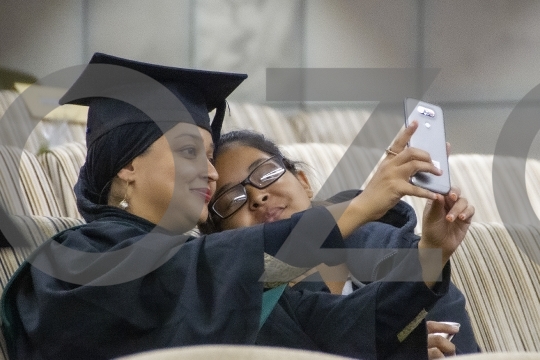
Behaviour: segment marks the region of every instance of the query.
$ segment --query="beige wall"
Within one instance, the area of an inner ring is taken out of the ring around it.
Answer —
[[[540,2],[504,0],[171,0],[124,0],[108,1],[86,0],[34,0],[19,2],[0,0],[0,66],[24,70],[40,77],[67,66],[86,63],[93,52],[100,51],[140,60],[172,65],[249,73],[249,80],[232,96],[235,101],[265,102],[265,69],[269,67],[435,67],[441,69],[438,77],[425,95],[424,100],[442,103],[448,124],[448,136],[452,141],[456,152],[493,152],[500,129],[517,102],[540,82]],[[538,145],[533,145],[532,153],[540,153]]]

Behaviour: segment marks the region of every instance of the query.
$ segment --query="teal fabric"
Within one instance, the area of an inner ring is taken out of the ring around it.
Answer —
[[[285,289],[288,284],[283,284],[275,288],[268,290],[263,293],[263,298],[259,329],[261,328],[274,308]]]

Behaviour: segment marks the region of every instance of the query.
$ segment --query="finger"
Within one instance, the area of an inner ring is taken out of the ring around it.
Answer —
[[[468,222],[470,223],[475,213],[475,209],[473,205],[468,204],[467,208],[458,215],[459,220],[461,221]]]
[[[429,360],[440,359],[445,357],[444,355],[439,349],[435,348],[428,348],[428,358]]]
[[[461,189],[452,187],[448,194],[447,193],[444,197],[445,201],[445,207],[447,210],[451,209],[454,205],[459,199],[461,195]]]
[[[407,146],[412,136],[418,127],[418,123],[416,120],[412,122],[399,133],[390,147],[393,152],[399,153],[404,150]]]
[[[427,330],[429,334],[438,333],[442,333],[455,334],[459,332],[459,327],[448,323],[446,322],[430,321],[426,321],[426,324]]]
[[[449,156],[451,152],[451,144],[448,142],[446,142],[446,146],[447,156]]]
[[[426,204],[424,210],[423,217],[425,225],[426,224],[438,222],[446,214],[444,201],[444,197],[440,194],[436,194],[436,198],[433,200],[429,200]]]
[[[400,169],[405,172],[408,177],[410,177],[420,172],[425,172],[430,173],[434,175],[439,176],[442,174],[441,170],[434,166],[431,162],[427,162],[419,160],[413,160],[401,165]]]
[[[457,219],[464,221],[471,218],[474,213],[474,207],[470,206],[465,198],[460,198],[451,208],[446,215],[446,219],[451,222],[455,221]]]
[[[437,348],[442,353],[446,355],[451,355],[455,354],[455,345],[450,341],[442,336],[438,335],[430,334],[428,336],[428,348]]]
[[[390,147],[385,150],[386,156],[388,159],[388,156],[396,156],[399,154],[395,152],[394,152]]]
[[[403,196],[408,195],[416,197],[423,198],[433,201],[438,199],[439,195],[435,193],[417,186],[411,184],[407,184],[407,185],[404,189],[402,194]]]
[[[457,187],[453,186],[450,189],[449,194],[448,192],[447,197],[455,202],[455,201],[459,200],[458,199],[461,195],[461,189]]]
[[[407,162],[417,160],[426,162],[431,164],[431,158],[430,154],[426,151],[416,148],[412,147],[408,147],[400,152],[396,158],[396,163],[403,164]]]

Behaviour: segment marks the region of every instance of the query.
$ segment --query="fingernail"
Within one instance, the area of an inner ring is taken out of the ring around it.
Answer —
[[[455,193],[453,193],[451,194],[452,200],[456,201],[457,199],[457,194]]]
[[[452,215],[447,215],[446,219],[451,222],[455,221],[454,220],[454,216]]]
[[[465,220],[465,216],[466,215],[462,214],[458,217],[462,220]]]
[[[441,323],[449,325],[452,327],[453,331],[458,332],[460,328],[460,323],[454,322],[452,322],[445,321],[441,322]]]

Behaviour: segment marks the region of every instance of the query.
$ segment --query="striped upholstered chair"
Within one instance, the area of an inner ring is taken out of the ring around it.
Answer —
[[[342,144],[347,146],[351,144],[371,115],[371,110],[355,108],[324,108],[326,109],[300,111],[290,117],[290,121],[294,124],[301,142],[332,143]],[[394,125],[396,123],[404,123],[400,117],[399,119],[386,119],[389,121],[379,121],[376,127],[371,127],[368,131],[369,138],[374,139],[393,139],[397,134]],[[383,145],[387,145],[386,141]]]
[[[50,178],[53,189],[59,201],[58,202],[63,216],[74,218],[82,218],[77,209],[76,204],[75,196],[73,188],[77,180],[80,168],[84,164],[86,155],[86,146],[78,142],[71,142],[51,148],[38,155],[38,159],[44,170]]]
[[[64,217],[39,216],[35,215],[12,215],[11,219],[17,227],[29,246],[25,247],[0,247],[0,297],[4,288],[13,274],[24,261],[28,255],[46,240],[62,230],[75,226],[84,224],[84,220]],[[0,360],[8,359],[7,351],[4,339],[0,331]]]
[[[500,157],[494,166],[494,155],[476,154],[456,154],[449,157],[452,182],[460,187],[467,198],[476,206],[475,221],[482,222],[503,222],[498,210],[495,198],[493,180],[494,175],[503,186],[504,191],[499,191],[497,195],[501,201],[512,215],[512,219],[504,219],[504,222],[521,223],[533,223],[540,214],[540,160],[530,158],[526,160],[510,157]],[[526,184],[526,192],[520,192],[520,177],[524,177]],[[527,207],[522,206],[529,201],[535,213],[527,211]],[[526,163],[526,170],[524,174],[520,166]]]
[[[47,239],[61,230],[85,223],[79,218],[68,218],[59,204],[62,203],[53,188],[50,177],[44,170],[35,155],[28,151],[9,146],[0,146],[0,205],[9,216],[11,220],[17,227],[20,233],[29,245],[24,247],[16,247],[8,246],[0,248],[0,294],[14,272],[32,251]],[[0,360],[2,355],[7,358],[7,355],[3,339],[0,335]]]
[[[481,348],[487,352],[514,352],[519,351],[540,352],[540,228],[534,226],[501,224],[495,223],[473,223],[466,238],[452,258],[453,269],[452,278],[457,287],[462,290],[467,300],[467,309],[470,315],[474,332]]]
[[[8,213],[19,215],[35,215],[59,217],[64,215],[61,211],[59,205],[59,200],[54,191],[49,177],[44,171],[36,157],[28,151],[10,146],[0,146],[0,203]]]
[[[47,114],[33,114],[28,110],[28,106],[19,93],[9,90],[0,90],[0,144],[5,145],[9,145],[24,148],[33,154],[37,154],[44,149],[62,144],[68,142],[84,142],[85,138],[86,122],[84,118],[86,109],[80,107],[74,106],[66,108],[66,106],[56,108],[55,110]]]
[[[232,130],[247,129],[253,130],[261,133],[280,144],[293,144],[301,141],[300,133],[296,127],[297,122],[286,117],[284,113],[280,111],[268,106],[245,103],[230,103],[230,112],[228,109],[223,125],[223,133],[228,132]]]

